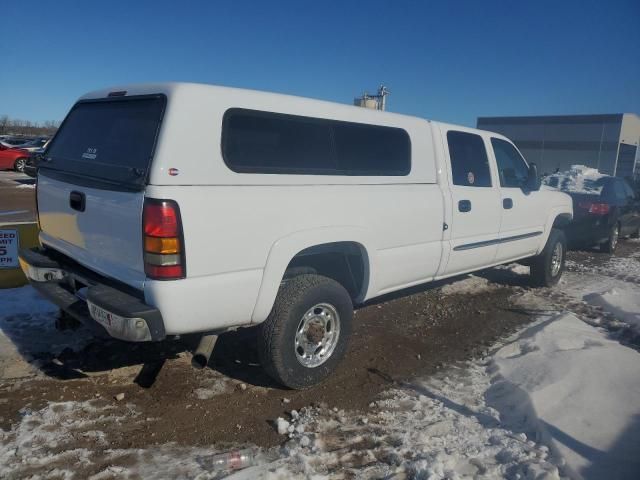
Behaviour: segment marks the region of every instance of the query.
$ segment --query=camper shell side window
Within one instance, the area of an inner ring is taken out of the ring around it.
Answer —
[[[223,120],[221,149],[224,161],[231,170],[238,173],[369,176],[407,176],[411,169],[411,143],[408,133],[402,128],[375,125],[236,108],[226,110]]]

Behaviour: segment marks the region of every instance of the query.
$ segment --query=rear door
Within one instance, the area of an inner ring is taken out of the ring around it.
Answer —
[[[42,242],[95,271],[141,289],[145,280],[142,239],[142,212],[145,187],[166,102],[164,95],[104,99],[78,102],[70,112],[53,140],[40,164],[37,192]]]
[[[528,166],[524,159],[514,145],[503,139],[492,137],[491,142],[492,152],[496,162],[500,189],[500,207],[502,215],[500,227],[500,242],[497,252],[497,260],[503,262],[535,254],[540,244],[548,213],[544,196],[544,191],[530,191],[525,188],[528,175]]]
[[[500,223],[499,192],[494,181],[488,155],[483,137],[477,134],[463,131],[449,130],[446,134],[445,148],[449,157],[450,191],[452,206],[452,219],[450,243],[450,253],[445,273],[448,275],[470,271],[492,264],[495,260]]]

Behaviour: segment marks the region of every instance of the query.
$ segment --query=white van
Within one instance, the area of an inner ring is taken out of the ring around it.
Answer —
[[[215,334],[234,327],[260,325],[259,349],[264,368],[277,380],[290,388],[304,388],[319,382],[333,370],[346,350],[354,308],[372,298],[419,284],[518,260],[529,262],[535,283],[550,286],[559,280],[564,265],[565,241],[562,228],[572,217],[572,200],[565,194],[541,188],[534,165],[528,165],[513,144],[502,135],[401,115],[291,96],[206,85],[173,83],[126,86],[92,92],[82,97],[71,109],[40,163],[37,188],[41,249],[21,251],[21,265],[35,288],[77,319],[100,324],[111,336],[128,341],[153,341],[189,333]]]

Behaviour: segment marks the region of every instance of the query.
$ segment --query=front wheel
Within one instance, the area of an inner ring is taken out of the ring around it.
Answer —
[[[558,229],[552,229],[544,249],[541,253],[532,259],[530,273],[531,271],[531,279],[534,286],[549,287],[557,284],[561,277],[565,267],[566,247],[566,240],[564,232]]]
[[[17,158],[14,164],[14,170],[17,172],[23,173],[27,162],[27,158]]]
[[[600,250],[605,253],[613,254],[617,246],[619,238],[619,224],[615,223],[610,229],[608,239],[600,244]]]
[[[258,339],[258,351],[263,368],[273,378],[284,386],[294,389],[304,389],[319,383],[335,370],[346,351],[351,330],[353,307],[351,299],[345,288],[333,279],[315,274],[302,274],[287,280],[280,288],[273,308],[267,320],[261,324]]]

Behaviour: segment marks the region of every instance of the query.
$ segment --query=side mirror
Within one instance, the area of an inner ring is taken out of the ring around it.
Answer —
[[[540,190],[541,185],[541,181],[538,175],[537,166],[535,163],[530,163],[529,166],[527,178],[525,186],[527,190],[532,191],[536,191]]]

